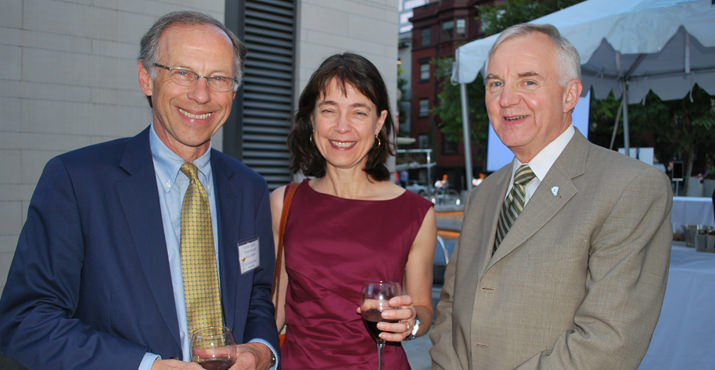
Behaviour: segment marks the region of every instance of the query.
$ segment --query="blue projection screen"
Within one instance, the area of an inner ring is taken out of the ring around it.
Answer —
[[[493,172],[498,170],[509,163],[513,160],[513,153],[499,140],[490,123],[489,128],[487,155],[487,172]],[[576,106],[572,115],[572,122],[575,128],[579,130],[585,137],[588,137],[589,110],[590,102],[590,91],[585,96],[580,98]]]

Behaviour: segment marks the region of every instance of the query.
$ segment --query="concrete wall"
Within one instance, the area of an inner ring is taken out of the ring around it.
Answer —
[[[359,54],[367,58],[376,65],[387,85],[389,95],[392,100],[392,115],[396,114],[397,71],[398,13],[398,0],[301,0],[299,10],[296,73],[297,80],[295,97],[296,105],[300,93],[314,71],[324,59],[334,54],[347,51]]]
[[[173,10],[185,9],[200,10],[222,20],[224,15],[224,0],[175,0],[170,2],[153,0],[87,0],[77,1],[43,0],[2,0],[0,15],[0,159],[0,242],[0,290],[4,287],[7,274],[21,228],[24,223],[30,198],[45,163],[53,156],[73,149],[119,137],[132,136],[150,123],[151,115],[146,99],[138,88],[136,61],[141,36],[159,16]]]
[[[4,288],[7,274],[31,196],[45,163],[55,155],[94,143],[136,134],[150,122],[151,112],[137,84],[136,59],[140,37],[159,16],[173,10],[186,9],[202,11],[223,20],[225,0],[3,0],[0,15],[0,159],[0,248],[0,291]],[[304,0],[299,2],[296,99],[312,72],[324,58],[337,52],[350,51],[362,54],[374,62],[383,74],[393,101],[396,93],[396,75],[398,8],[397,0]],[[220,131],[213,142],[220,148],[221,138]]]

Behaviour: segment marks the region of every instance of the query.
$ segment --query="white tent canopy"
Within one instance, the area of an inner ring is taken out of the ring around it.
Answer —
[[[601,99],[607,97],[609,92],[629,103],[636,103],[642,101],[650,89],[665,101],[684,97],[696,83],[710,94],[715,96],[715,9],[710,0],[588,0],[529,22],[536,24],[552,24],[577,48],[582,62],[582,80],[585,92],[592,87],[595,97]],[[457,49],[452,80],[462,84],[472,82],[483,68],[489,50],[499,34],[468,43]],[[625,145],[628,149],[627,126],[627,105],[624,104]],[[463,117],[466,118],[466,100],[463,96]]]

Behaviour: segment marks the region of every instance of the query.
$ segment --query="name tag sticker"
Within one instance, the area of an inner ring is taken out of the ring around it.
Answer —
[[[238,246],[239,261],[241,273],[242,274],[249,272],[259,266],[259,242],[258,237],[257,239],[240,244]]]

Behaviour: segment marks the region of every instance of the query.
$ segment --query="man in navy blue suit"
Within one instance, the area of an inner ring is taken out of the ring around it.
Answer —
[[[0,351],[31,369],[199,369],[199,364],[187,362],[191,359],[180,253],[181,204],[190,180],[180,169],[187,162],[195,165],[209,201],[224,323],[240,343],[230,348],[237,362],[231,369],[264,369],[276,367],[278,341],[270,296],[274,264],[274,255],[267,185],[261,177],[237,160],[211,149],[211,138],[228,118],[242,72],[246,49],[236,36],[215,19],[196,12],[174,12],[159,19],[142,39],[138,66],[139,86],[152,105],[153,123],[137,136],[94,145],[58,156],[48,162],[34,192],[0,303]]]

